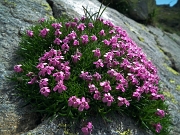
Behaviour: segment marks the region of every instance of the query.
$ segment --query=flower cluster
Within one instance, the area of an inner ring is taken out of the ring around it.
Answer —
[[[76,18],[72,21],[64,23],[60,22],[54,22],[49,26],[40,29],[39,33],[32,30],[27,30],[26,34],[30,40],[29,42],[36,40],[35,36],[41,41],[47,41],[47,46],[45,50],[51,49],[43,54],[42,50],[36,53],[40,56],[37,63],[37,61],[33,63],[36,70],[31,71],[22,64],[16,65],[14,67],[14,71],[18,73],[25,73],[29,81],[27,82],[29,85],[38,84],[40,93],[49,100],[57,99],[51,102],[58,102],[67,103],[62,106],[67,106],[67,111],[72,109],[77,111],[81,116],[86,110],[86,114],[94,108],[90,109],[91,105],[99,109],[98,103],[102,104],[109,109],[113,106],[117,106],[117,109],[121,109],[126,108],[132,105],[136,106],[140,102],[145,100],[152,101],[164,101],[164,96],[159,93],[159,86],[158,88],[159,79],[156,68],[151,61],[147,59],[146,55],[143,53],[141,48],[137,46],[122,28],[113,24],[113,23],[100,18],[94,22],[88,22],[86,17],[82,17],[80,20]],[[154,108],[158,110],[153,113],[153,117],[157,117],[163,119],[166,115],[165,111],[161,108]],[[92,133],[92,124],[90,121],[86,126],[82,128],[82,132],[86,135]],[[159,121],[157,124],[152,124],[158,134],[164,128]],[[94,28],[98,23],[100,28]],[[39,44],[35,44],[35,43],[34,47],[38,46],[42,48]],[[56,96],[52,93],[60,94],[60,96]],[[45,23],[43,18],[40,23]],[[53,39],[48,38],[53,36]],[[34,49],[31,47],[27,49]],[[92,33],[88,31],[94,31]],[[62,100],[58,100],[59,97]]]

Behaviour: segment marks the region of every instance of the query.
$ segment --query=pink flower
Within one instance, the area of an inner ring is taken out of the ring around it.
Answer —
[[[43,87],[40,89],[40,93],[46,97],[49,95],[50,91],[49,87]]]
[[[86,97],[82,97],[81,100],[81,102],[78,108],[78,109],[80,112],[84,110],[84,109],[88,110],[90,108],[88,103],[85,98]]]
[[[120,91],[125,92],[125,89],[123,84],[121,83],[117,83],[116,89],[118,90],[122,90]]]
[[[77,22],[72,22],[70,23],[71,27],[72,28],[73,28],[77,26]]]
[[[59,90],[57,91],[60,93],[61,93],[67,89],[67,87],[63,84],[63,80],[60,80],[57,84],[53,89],[55,91]]]
[[[60,29],[62,26],[62,24],[60,23],[52,23],[54,24],[50,25],[56,29]]]
[[[48,85],[48,78],[44,78],[39,81],[39,86],[40,88],[44,87]]]
[[[82,131],[84,135],[89,135],[92,131],[93,126],[91,122],[87,122],[89,123],[84,127],[81,128],[81,132]]]
[[[108,73],[110,77],[115,77],[117,73],[114,69],[111,69],[106,72]]]
[[[105,92],[109,92],[111,90],[110,81],[102,81],[104,82],[100,82],[100,86],[104,87],[103,88],[104,93]]]
[[[84,23],[80,23],[77,27],[78,30],[80,31],[84,31],[85,27],[86,27]]]
[[[111,106],[111,105],[114,100],[114,99],[111,95],[110,93],[105,93],[103,99],[101,100],[105,103],[107,103],[107,106]]]
[[[96,68],[103,67],[104,67],[103,60],[102,59],[98,59],[98,61],[92,63],[96,65]]]
[[[74,47],[75,46],[79,45],[79,41],[78,40],[74,40],[73,43]]]
[[[101,100],[101,93],[99,91],[95,91],[93,97],[95,100]]]
[[[18,73],[23,71],[21,67],[23,65],[19,64],[21,65],[15,65],[14,67],[14,71],[17,72],[18,72]]]
[[[83,44],[87,44],[89,40],[88,37],[88,35],[83,35],[81,36],[82,42]]]
[[[78,22],[79,19],[76,17],[74,19],[75,22]]]
[[[126,107],[130,105],[129,101],[125,98],[123,98],[119,96],[118,96],[117,100],[118,98],[118,106],[121,106],[125,104],[126,106]]]
[[[109,41],[106,39],[102,41],[105,45],[109,46],[110,45],[110,41]]]
[[[54,76],[56,81],[64,80],[65,78],[65,73],[63,71],[57,72],[52,75]]]
[[[161,129],[162,131],[162,125],[161,127],[160,123],[158,123],[154,125],[156,129],[156,132],[159,133],[160,133]]]
[[[90,93],[92,93],[98,90],[98,88],[93,84],[89,84],[88,86]]]
[[[40,30],[40,36],[43,37],[44,37],[48,34],[49,30],[50,29],[45,28],[42,30]]]
[[[84,80],[86,80],[87,77],[89,73],[87,72],[81,71],[81,73],[79,77],[80,77]]]
[[[43,68],[42,68],[39,73],[39,75],[45,76],[47,72],[48,75],[50,75],[54,69],[54,67],[52,66],[47,66]]]
[[[63,43],[65,44],[62,44],[61,48],[64,52],[65,54],[68,50],[69,52],[69,45],[67,43]]]
[[[59,30],[61,29],[56,29],[55,33],[54,34],[55,36],[59,36],[63,33]]]
[[[162,118],[165,116],[165,111],[160,109],[157,109],[157,110],[156,114]]]
[[[104,36],[106,35],[104,30],[101,30],[99,33],[99,35]]]
[[[93,53],[94,51],[94,56],[96,57],[100,57],[101,55],[100,49],[98,47],[96,50],[92,50]]]
[[[69,34],[68,35],[68,36],[70,40],[74,40],[77,36],[76,32],[74,31],[73,31]]]
[[[92,35],[91,38],[92,41],[97,41],[97,37],[94,35]]]
[[[54,44],[60,45],[62,42],[59,38],[57,38],[54,40]]]
[[[33,35],[33,31],[29,30],[27,30],[27,35],[30,37],[34,36]]]
[[[90,28],[94,28],[94,27],[93,23],[88,23],[88,27]]]
[[[139,100],[140,100],[141,94],[138,92],[133,92],[133,97],[135,97]]]
[[[97,81],[99,81],[101,79],[101,75],[100,74],[96,72],[97,73],[93,74],[94,79]]]
[[[27,83],[29,84],[33,84],[37,82],[37,76],[35,76]]]
[[[80,104],[81,103],[80,99],[75,96],[73,96],[69,98],[68,102],[68,106],[74,106],[72,107],[77,108]]]

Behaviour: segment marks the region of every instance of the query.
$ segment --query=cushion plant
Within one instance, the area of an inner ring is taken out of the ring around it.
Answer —
[[[18,64],[14,66],[15,73],[11,79],[17,82],[16,88],[21,97],[25,98],[25,100],[36,108],[36,111],[49,116],[53,116],[57,115],[73,119],[84,119],[93,115],[99,114],[103,116],[108,113],[116,112],[121,113],[125,113],[133,117],[139,121],[141,125],[156,134],[168,134],[169,130],[170,118],[167,110],[167,106],[164,101],[164,97],[159,90],[159,79],[156,68],[153,64],[136,44],[121,27],[115,26],[112,22],[100,18],[99,11],[97,16],[92,19],[95,14],[88,17],[87,14],[81,18],[68,19],[63,17],[55,20],[47,20],[41,19],[38,24],[29,28],[22,36],[18,53],[22,59]],[[88,122],[82,129],[83,134],[87,134],[91,133],[93,127],[91,122]]]

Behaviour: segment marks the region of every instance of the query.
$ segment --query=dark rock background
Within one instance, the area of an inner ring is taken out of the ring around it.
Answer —
[[[37,134],[54,135],[72,134],[77,133],[81,134],[79,125],[75,126],[75,131],[67,130],[72,128],[65,119],[55,119],[50,122],[37,114],[32,112],[32,109],[30,105],[23,106],[25,105],[24,100],[18,97],[14,89],[14,85],[7,80],[6,76],[12,74],[14,65],[18,63],[18,58],[15,54],[15,52],[18,48],[18,44],[20,40],[23,30],[36,23],[41,18],[49,18],[58,17],[64,14],[66,14],[71,17],[79,17],[83,15],[82,5],[87,8],[92,12],[96,12],[101,4],[96,0],[70,0],[72,1],[63,0],[0,0],[0,135],[22,134],[25,135]],[[180,97],[179,99],[180,91],[180,37],[176,34],[166,32],[156,27],[143,25],[134,21],[134,20],[128,18],[122,14],[110,8],[107,8],[102,17],[111,21],[116,25],[120,26],[127,31],[129,36],[138,44],[157,67],[161,81],[161,85],[163,92],[166,97],[170,112],[173,118],[171,135],[180,135]],[[112,116],[107,117],[113,121],[112,123],[105,123],[101,118],[91,118],[94,125],[93,135],[117,135],[126,131],[130,131],[132,135],[146,135],[151,134],[139,128],[136,122],[126,116],[112,115]]]

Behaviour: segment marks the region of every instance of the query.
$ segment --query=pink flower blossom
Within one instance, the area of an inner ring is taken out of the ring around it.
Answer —
[[[50,91],[49,87],[43,87],[40,89],[40,93],[46,97],[49,95]]]
[[[105,45],[109,46],[110,45],[110,41],[109,41],[106,39],[102,41]]]
[[[82,97],[81,100],[80,104],[78,108],[78,109],[81,113],[84,109],[88,110],[90,108],[88,103],[85,98],[86,97]]]
[[[88,86],[90,94],[91,93],[93,93],[99,89],[93,84],[89,84]]]
[[[98,59],[98,61],[92,63],[96,65],[96,68],[104,67],[103,60],[102,59]]]
[[[159,117],[163,118],[165,115],[165,111],[160,109],[159,110],[158,108],[156,113]]]
[[[94,27],[93,23],[88,23],[88,27],[90,28],[94,28]]]
[[[83,35],[81,36],[82,42],[83,44],[87,44],[89,42],[88,35]]]
[[[126,106],[126,107],[130,105],[129,101],[125,98],[123,98],[119,96],[118,96],[117,100],[118,98],[118,106],[121,106],[125,104]]]
[[[78,40],[74,40],[73,43],[74,46],[78,46],[79,45],[79,41]]]
[[[44,78],[39,81],[39,86],[40,88],[44,87],[48,85],[48,78]]]
[[[80,59],[82,55],[78,50],[77,50],[75,55],[71,55],[71,56],[73,63],[77,63]]]
[[[125,92],[125,89],[123,84],[121,83],[117,83],[116,89],[118,90],[122,90],[120,91]]]
[[[54,67],[52,66],[47,66],[43,68],[42,68],[39,73],[38,75],[40,75],[45,76],[47,72],[48,75],[50,75],[54,69]]]
[[[96,57],[100,57],[101,55],[100,49],[98,47],[96,50],[92,50],[93,53],[94,51],[94,56]]]
[[[138,92],[133,92],[133,97],[137,98],[139,101],[141,97],[141,94]]]
[[[37,76],[35,76],[27,83],[29,84],[33,84],[37,82]]]
[[[106,81],[108,80],[101,82],[100,81],[100,86],[104,87],[103,88],[104,93],[105,92],[109,92],[111,90],[110,81]]]
[[[62,26],[62,24],[60,23],[53,23],[51,26],[56,29],[60,29]]]
[[[97,41],[97,37],[94,35],[92,35],[91,38],[92,41]]]
[[[97,81],[99,81],[101,79],[101,75],[97,72],[94,74],[93,75],[94,79]]]
[[[78,30],[80,31],[84,31],[85,27],[86,27],[84,23],[80,23],[77,27]]]
[[[20,63],[19,65],[15,65],[14,67],[14,71],[18,73],[23,71],[24,70],[20,67],[22,66]]]
[[[61,29],[56,29],[55,33],[54,34],[55,36],[59,36],[63,33],[59,30]]]
[[[79,19],[76,17],[74,19],[75,22],[78,22]]]
[[[66,79],[65,78],[65,73],[62,71],[60,71],[53,74],[53,76],[54,76],[56,81],[58,82],[58,81]]]
[[[160,133],[160,132],[162,129],[162,127],[160,123],[158,123],[154,125],[156,129],[156,132],[159,133]]]
[[[88,135],[91,134],[93,126],[91,122],[87,122],[89,123],[84,127],[81,128],[81,132],[82,131],[84,135]]]
[[[40,36],[43,37],[44,37],[48,34],[49,30],[50,29],[45,28],[42,30],[40,30]]]
[[[70,24],[71,28],[73,28],[77,26],[77,22],[71,22]]]
[[[33,31],[29,30],[27,30],[27,34],[29,37],[33,37]]]
[[[101,93],[99,91],[95,91],[93,97],[95,100],[101,100]]]
[[[70,40],[74,40],[77,36],[76,32],[74,31],[73,31],[69,34],[68,35],[68,36]]]
[[[106,35],[104,30],[101,30],[99,33],[99,35],[104,36]]]
[[[67,89],[67,87],[63,84],[63,80],[60,80],[57,84],[53,89],[55,91],[59,90],[57,91],[60,93],[61,93]]]
[[[65,54],[68,50],[69,52],[69,45],[67,43],[63,43],[65,44],[62,44],[61,48],[64,52]]]
[[[105,103],[107,103],[107,106],[111,106],[111,105],[114,100],[114,99],[111,95],[110,93],[105,93],[103,99],[101,100]]]
[[[62,42],[59,38],[57,38],[54,40],[54,44],[60,45]]]
[[[75,96],[73,96],[69,98],[68,102],[68,106],[74,106],[72,107],[77,108],[80,104],[81,103],[80,99]]]

